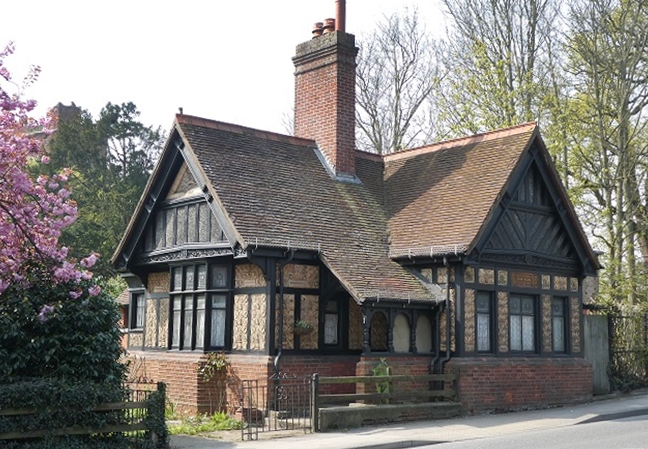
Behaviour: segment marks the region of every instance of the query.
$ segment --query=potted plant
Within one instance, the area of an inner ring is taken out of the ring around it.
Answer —
[[[309,322],[305,320],[299,320],[294,323],[293,327],[293,331],[294,335],[301,336],[306,335],[310,333],[314,330],[314,326]]]

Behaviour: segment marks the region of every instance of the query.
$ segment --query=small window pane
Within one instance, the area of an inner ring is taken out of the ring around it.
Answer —
[[[175,245],[174,237],[175,235],[175,209],[169,209],[165,211],[165,221],[166,229],[165,227],[166,241],[166,247],[169,247]]]
[[[212,295],[211,298],[211,303],[212,309],[225,309],[226,307],[226,296],[224,295]]]
[[[554,352],[565,352],[565,340],[564,319],[561,317],[553,317],[553,348]]]
[[[187,235],[187,242],[194,242],[198,241],[197,228],[197,204],[193,204],[188,206],[188,210]]]
[[[198,290],[202,290],[206,289],[207,269],[206,265],[199,265],[197,268],[197,288]]]
[[[184,330],[183,347],[186,349],[190,349],[192,340],[193,330],[193,297],[187,295],[184,299]]]
[[[481,352],[491,352],[491,347],[490,340],[491,342],[490,331],[490,318],[489,314],[485,314],[479,313],[477,316],[477,350]]]
[[[206,203],[201,203],[199,207],[199,231],[198,240],[201,242],[205,242],[209,241],[209,223],[210,213],[208,207]]]
[[[187,216],[186,207],[177,207],[177,216],[176,239],[176,244],[180,245],[184,244],[186,240],[186,226]]]
[[[533,299],[531,298],[523,298],[522,301],[522,313],[526,315],[532,315],[534,312],[534,308]]]
[[[511,297],[509,303],[509,313],[512,314],[520,314],[521,310],[521,305],[520,303],[521,301],[519,297]]]
[[[566,333],[565,310],[565,300],[561,298],[554,298],[552,301],[552,336],[553,352],[566,352]]]
[[[189,266],[185,267],[185,281],[184,290],[189,291],[195,290],[194,289],[194,266]]]
[[[224,295],[211,295],[211,328],[210,343],[212,347],[221,347],[225,346],[225,336],[226,314],[227,297]]]
[[[216,265],[211,265],[211,288],[226,288],[228,284],[227,279],[227,275],[228,271],[226,266]]]
[[[144,328],[145,301],[145,297],[142,293],[135,296],[136,310],[136,322],[135,324],[136,328]]]
[[[491,294],[486,292],[478,292],[476,296],[476,309],[477,313],[476,318],[476,329],[477,351],[482,352],[491,352],[491,328],[492,322],[491,307]]]
[[[535,349],[534,326],[534,316],[521,316],[522,320],[522,329],[523,333],[522,338],[522,351],[532,351]]]
[[[181,317],[181,301],[180,297],[174,297],[173,302],[173,321],[172,344],[173,347],[179,347],[180,339]]]
[[[331,301],[327,301],[325,311],[331,313],[337,313],[338,311],[338,301],[334,300],[329,300]]]
[[[166,246],[165,241],[165,230],[164,211],[161,211],[156,214],[155,221],[155,234],[156,240],[155,247],[158,249],[164,248]]]
[[[522,340],[521,342],[522,329],[521,316],[517,315],[513,316],[513,314],[510,318],[510,334],[511,338],[510,345],[512,351],[522,351]]]
[[[213,309],[211,313],[211,347],[221,347],[225,346],[225,335],[226,313],[225,309]]]
[[[182,268],[180,267],[176,267],[172,269],[173,281],[173,289],[174,291],[178,291],[182,290]]]
[[[324,344],[333,345],[338,343],[338,314],[330,314],[325,314],[324,333]]]
[[[205,306],[206,300],[205,295],[200,295],[197,297],[196,312],[196,348],[204,348],[205,326]]]
[[[478,313],[490,313],[490,295],[486,294],[478,294],[477,297],[477,301],[476,308]]]

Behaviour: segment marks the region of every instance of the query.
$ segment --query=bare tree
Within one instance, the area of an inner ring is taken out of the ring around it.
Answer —
[[[450,73],[441,91],[443,110],[442,119],[455,135],[478,132],[540,119],[544,109],[541,105],[545,96],[550,92],[548,72],[549,67],[547,56],[549,39],[558,17],[558,0],[443,0],[450,23],[450,32],[446,44],[444,60]]]
[[[646,294],[645,277],[648,258],[648,129],[645,115],[648,104],[648,55],[645,50],[648,46],[648,4],[642,1],[612,0],[584,0],[575,2],[571,10],[572,35],[570,40],[571,70],[576,81],[573,104],[574,118],[580,122],[583,132],[579,144],[574,147],[574,160],[573,169],[577,174],[578,187],[590,201],[584,202],[583,210],[599,240],[604,243],[606,250],[606,270],[604,281],[609,297],[617,301],[627,300],[632,305]]]
[[[437,63],[435,43],[419,20],[418,11],[406,9],[404,13],[391,15],[378,24],[375,32],[360,39],[360,51],[357,70],[357,142],[360,149],[381,154],[390,153],[428,142],[436,131],[430,124],[429,117],[433,104],[433,92],[439,84],[440,76]]]

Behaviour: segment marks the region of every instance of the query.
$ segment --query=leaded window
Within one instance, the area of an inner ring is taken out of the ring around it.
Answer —
[[[477,292],[476,299],[476,336],[477,352],[492,352],[493,320],[493,304],[492,294],[488,292]]]
[[[552,344],[553,352],[560,353],[565,353],[567,349],[566,344],[566,299],[564,298],[552,298]]]
[[[231,333],[228,329],[231,313],[231,271],[229,265],[205,264],[197,264],[171,267],[171,322],[170,326],[171,348],[182,350],[192,350],[227,349],[230,345]]]
[[[164,204],[162,209],[156,212],[144,235],[143,250],[147,252],[178,246],[212,242],[213,243],[226,241],[223,231],[208,206],[206,202],[193,199],[189,201],[173,202]]]
[[[145,297],[144,293],[132,293],[131,320],[131,328],[136,329],[141,329],[144,327],[145,319]]]
[[[511,294],[509,301],[509,318],[510,340],[510,347],[512,351],[531,352],[536,352],[536,298],[532,296]]]
[[[327,345],[335,346],[339,344],[340,321],[340,303],[339,299],[334,299],[326,302],[324,318],[324,344]]]

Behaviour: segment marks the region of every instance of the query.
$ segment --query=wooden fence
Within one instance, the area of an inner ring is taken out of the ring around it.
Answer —
[[[150,422],[164,420],[164,416],[152,416],[159,413],[160,405],[148,400],[148,393],[158,391],[162,393],[158,399],[161,403],[161,413],[164,414],[165,388],[164,383],[157,383],[153,388],[139,385],[141,389],[131,391],[134,400],[121,402],[106,403],[100,404],[93,408],[91,412],[103,414],[114,412],[119,414],[124,422],[117,424],[105,424],[99,427],[89,428],[76,426],[54,429],[44,429],[24,431],[19,429],[0,434],[0,441],[7,440],[23,440],[48,437],[56,437],[72,435],[90,435],[116,433],[120,433],[134,440],[148,439],[156,443],[161,443],[160,438],[166,438],[166,435],[159,435],[156,429],[150,428]],[[0,417],[8,418],[35,415],[40,411],[30,408],[16,408],[14,409],[0,409]]]
[[[315,431],[319,429],[318,419],[320,406],[325,404],[346,403],[361,401],[376,401],[383,403],[390,401],[397,401],[432,400],[436,399],[447,400],[455,400],[457,396],[457,383],[458,377],[455,373],[448,374],[408,375],[321,377],[317,374],[313,374],[311,386],[312,390],[312,426]],[[359,384],[376,384],[378,390],[382,391],[355,393],[333,394],[320,394],[320,385],[339,385],[341,384],[356,384],[356,392]],[[397,392],[392,385],[404,382],[429,383],[429,388],[403,389]],[[450,388],[445,387],[450,383]]]

